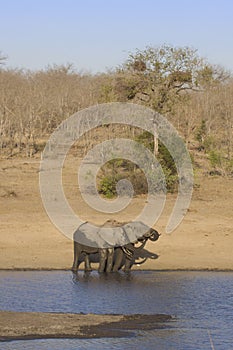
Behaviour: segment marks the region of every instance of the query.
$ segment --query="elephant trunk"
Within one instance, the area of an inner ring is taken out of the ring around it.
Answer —
[[[148,238],[152,241],[157,241],[160,236],[160,234],[155,230],[151,229],[150,236]]]
[[[135,252],[136,251],[139,251],[143,249],[144,248],[146,243],[148,239],[149,238],[143,238],[143,240],[141,239],[142,240],[137,240],[142,244],[138,247],[134,247]]]
[[[135,249],[133,245],[130,245],[130,247],[128,246],[123,246],[122,249],[128,259],[132,260],[134,255],[134,251]]]

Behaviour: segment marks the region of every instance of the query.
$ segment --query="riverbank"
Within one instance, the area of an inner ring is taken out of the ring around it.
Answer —
[[[158,315],[108,315],[86,314],[43,313],[37,312],[22,312],[0,311],[0,341],[4,341],[24,339],[57,338],[82,338],[125,337],[132,336],[136,330],[149,330],[159,328],[166,322],[173,318],[169,315],[160,314]]]
[[[233,206],[233,180],[219,177],[209,177],[205,176],[197,178],[192,200],[187,214],[178,228],[171,234],[165,234],[165,228],[176,199],[176,195],[168,195],[164,211],[154,227],[162,234],[157,242],[148,242],[139,260],[148,259],[140,266],[134,265],[133,269],[161,270],[233,270],[233,256],[232,252],[233,240],[233,226],[232,222]],[[0,269],[36,269],[40,270],[63,269],[69,270],[72,266],[73,252],[72,241],[60,233],[50,221],[43,207],[39,191],[39,159],[9,159],[0,161]],[[77,165],[72,158],[67,162],[63,176],[64,191],[69,202],[75,212],[84,220],[88,220],[99,225],[110,219],[121,221],[129,221],[134,219],[146,204],[146,196],[135,197],[126,210],[115,215],[108,215],[97,212],[89,207],[83,200],[76,186],[70,184],[76,184],[76,175]],[[95,263],[92,268],[97,268]]]

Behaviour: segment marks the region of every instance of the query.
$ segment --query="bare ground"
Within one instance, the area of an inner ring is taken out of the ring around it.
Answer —
[[[165,208],[159,220],[154,227],[162,234],[159,241],[146,244],[146,253],[148,258],[144,264],[133,268],[142,269],[204,269],[233,270],[233,256],[232,252],[233,242],[233,179],[218,177],[199,176],[196,180],[197,185],[194,191],[190,207],[182,223],[172,234],[165,234],[165,228],[176,199],[176,195],[168,195]],[[39,159],[0,159],[0,269],[70,269],[73,257],[72,241],[60,233],[50,221],[43,207],[39,191]],[[78,161],[72,156],[66,163],[63,174],[63,181],[66,195],[75,212],[84,219],[100,225],[109,219],[115,219],[119,221],[129,221],[134,219],[146,203],[146,196],[141,196],[134,198],[126,210],[116,215],[108,215],[97,212],[89,207],[82,199],[78,190],[76,173]]]
[[[136,330],[147,330],[165,327],[165,323],[173,318],[169,315],[160,314],[156,315],[145,315],[141,314],[131,315],[108,315],[86,314],[73,314],[51,313],[20,312],[0,311],[0,341],[6,341],[20,339],[54,338],[85,338],[114,337],[121,337],[132,336]]]

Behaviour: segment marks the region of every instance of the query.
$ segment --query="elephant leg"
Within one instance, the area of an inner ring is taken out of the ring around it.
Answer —
[[[122,249],[125,255],[125,265],[124,270],[125,272],[129,272],[131,268],[132,264],[134,260],[134,250],[135,252],[134,244],[132,243],[128,243],[130,244],[125,245]]]
[[[113,262],[114,250],[113,248],[109,248],[108,250],[107,248],[107,259],[106,272],[111,272],[112,270]]]
[[[91,271],[92,271],[90,263],[89,254],[86,253],[84,258],[85,260],[85,270],[86,272]]]
[[[115,251],[116,255],[115,253],[115,260],[113,268],[113,272],[117,272],[120,268],[121,267],[124,254],[122,249],[119,247],[120,248],[116,248]]]
[[[101,273],[105,271],[107,256],[107,249],[101,249],[99,250],[100,260],[99,267],[98,271]]]
[[[77,272],[78,268],[79,251],[77,244],[78,243],[74,241],[74,259],[72,267],[72,270],[73,272]]]
[[[126,273],[130,271],[131,267],[131,265],[132,259],[127,258],[126,257],[124,270]]]

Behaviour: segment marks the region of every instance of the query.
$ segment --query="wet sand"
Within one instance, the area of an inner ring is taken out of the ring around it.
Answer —
[[[166,327],[166,323],[173,318],[169,315],[160,314],[156,315],[108,315],[86,314],[73,314],[51,313],[22,312],[0,311],[0,341],[4,341],[24,339],[57,338],[91,338],[114,337],[127,337],[134,336],[136,330],[148,330]]]

